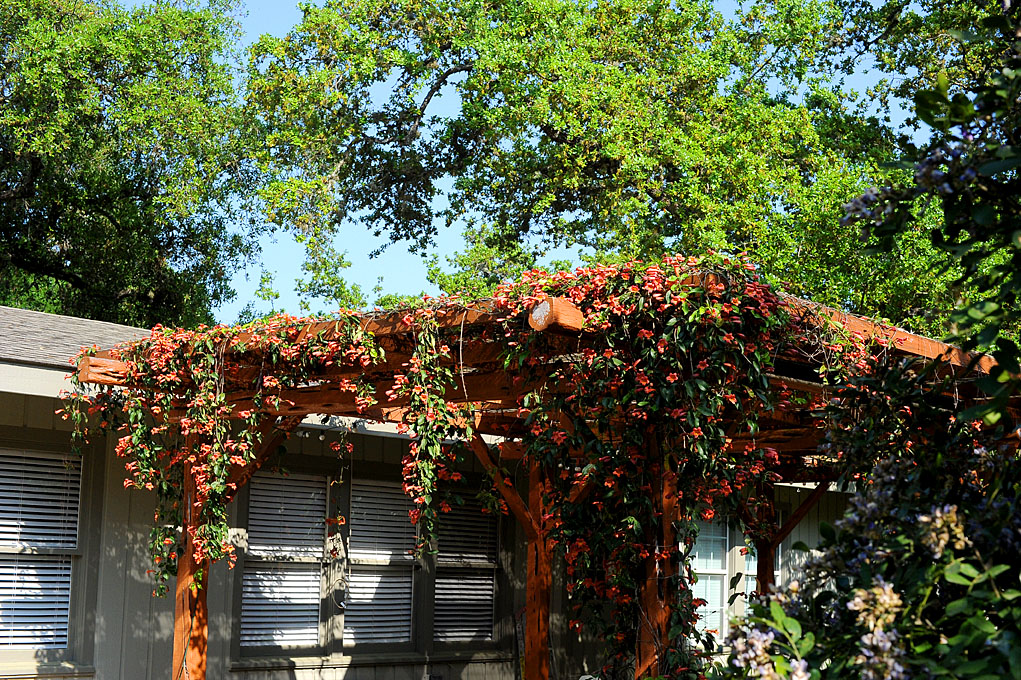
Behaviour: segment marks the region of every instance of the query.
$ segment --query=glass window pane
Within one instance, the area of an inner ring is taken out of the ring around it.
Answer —
[[[693,585],[692,590],[695,598],[703,600],[707,603],[697,609],[700,619],[698,623],[699,630],[712,632],[717,638],[722,638],[725,631],[727,602],[725,586],[727,581],[724,575],[707,574],[698,576],[698,582]]]
[[[0,556],[0,648],[40,649],[45,648],[66,648],[68,643],[69,612],[71,581],[71,558],[67,556],[50,556],[7,554]]]
[[[726,560],[727,544],[726,539],[718,538],[704,538],[700,536],[697,541],[692,554],[692,568],[698,572],[705,570],[726,571]]]
[[[240,645],[245,646],[277,645],[284,646],[312,646],[318,644],[320,609],[320,568],[318,563],[293,563],[267,564],[256,562],[244,566],[240,632]]]
[[[351,570],[344,616],[344,644],[408,642],[411,638],[412,602],[412,570],[407,568],[364,566],[353,566]]]

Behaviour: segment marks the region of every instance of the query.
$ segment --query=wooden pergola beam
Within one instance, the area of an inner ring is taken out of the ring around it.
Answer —
[[[532,329],[539,332],[548,330],[569,335],[576,335],[582,331],[585,321],[584,313],[569,300],[565,298],[546,298],[534,306],[528,317],[528,323]]]
[[[975,355],[943,342],[921,336],[899,328],[885,325],[863,317],[847,313],[837,309],[792,296],[784,295],[783,297],[788,308],[797,313],[814,315],[827,318],[853,333],[859,333],[868,338],[884,338],[903,353],[921,357],[932,360],[939,359],[951,365],[962,367],[970,366],[973,362],[980,371],[987,373],[997,363],[990,355]]]
[[[473,431],[482,434],[504,437],[521,437],[526,431],[521,419],[505,411],[494,412],[483,410],[476,410],[472,416],[470,424]],[[400,423],[405,422],[412,413],[411,409],[407,407],[376,406],[363,412],[359,415],[364,418],[381,422]],[[467,426],[469,422],[463,422],[461,426]],[[505,454],[501,457],[507,458]]]
[[[129,385],[130,366],[126,361],[109,357],[106,351],[93,356],[85,355],[79,362],[75,372],[82,383],[113,386],[129,386],[147,389],[143,386]],[[470,341],[463,344],[454,344],[451,348],[451,356],[440,361],[441,365],[495,368],[496,363],[502,365],[504,348],[501,344],[489,341]],[[402,372],[403,367],[412,357],[411,353],[388,351],[383,362],[365,367],[358,365],[338,365],[307,376],[311,380],[332,381],[359,377],[367,373],[390,375]],[[260,376],[263,370],[255,358],[250,362],[239,356],[240,361],[228,378],[241,383],[250,383]]]
[[[226,397],[232,412],[226,417],[239,418],[241,412],[252,411],[275,416],[302,416],[316,414],[338,416],[367,417],[387,409],[405,407],[411,402],[408,396],[396,396],[388,400],[386,393],[393,385],[376,383],[368,395],[376,399],[377,404],[361,410],[357,394],[350,390],[340,390],[329,384],[325,385],[263,393],[257,406],[251,391],[229,393]],[[526,381],[500,372],[471,374],[459,377],[441,397],[451,403],[489,402],[506,410],[517,408],[517,398],[545,384],[540,380]],[[186,414],[183,409],[177,409],[171,414],[171,419],[178,419]]]
[[[482,324],[492,324],[503,318],[492,301],[480,301],[462,305],[454,305],[426,310],[434,324],[439,328],[465,327]],[[351,315],[361,330],[374,336],[402,335],[414,331],[414,317],[420,310],[358,313]],[[301,339],[307,336],[323,334],[326,340],[347,337],[347,331],[340,330],[348,321],[332,320],[328,321],[311,322],[300,328],[295,335],[295,339]],[[256,337],[253,333],[243,332],[234,337],[226,349],[230,352],[255,350],[249,343]],[[95,356],[102,358],[114,358],[119,349],[115,348],[98,351]]]
[[[549,659],[550,655],[549,628],[552,581],[552,560],[553,550],[545,523],[546,510],[543,498],[545,491],[545,472],[535,461],[529,461],[529,499],[527,507],[515,488],[505,479],[493,461],[488,446],[481,436],[477,434],[470,439],[470,446],[483,466],[490,475],[497,490],[524,531],[527,540],[526,603],[525,614],[526,624],[524,680],[549,680],[550,674]]]
[[[818,503],[831,486],[833,480],[828,480],[820,482],[807,498],[798,506],[787,520],[776,532],[772,538],[773,546],[778,547],[786,539],[807,515]]]

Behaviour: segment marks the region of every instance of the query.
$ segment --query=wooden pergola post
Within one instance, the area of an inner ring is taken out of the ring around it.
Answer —
[[[774,571],[777,544],[769,537],[757,537],[754,541],[754,546],[756,551],[757,563],[756,577],[757,581],[757,591],[760,593],[768,593],[771,586],[775,585]]]
[[[543,494],[545,490],[545,471],[537,464],[531,461],[529,473],[529,510],[539,529],[536,535],[529,537],[527,549],[525,661],[525,680],[550,680],[550,647],[549,626],[552,583],[552,559],[547,531],[542,520],[544,513]]]
[[[678,479],[676,473],[668,470],[653,472],[654,481],[652,498],[655,512],[660,518],[659,526],[645,531],[649,554],[643,561],[643,578],[639,586],[639,601],[641,610],[636,651],[635,678],[659,676],[665,650],[670,646],[669,630],[671,613],[675,595],[671,586],[673,560],[657,559],[657,553],[675,549],[677,541],[673,524],[676,513]],[[649,447],[654,449],[654,442],[650,442]]]
[[[175,611],[172,680],[206,680],[206,655],[208,644],[208,624],[207,587],[209,564],[207,559],[197,563],[194,557],[194,548],[191,531],[195,525],[194,520],[200,508],[196,507],[195,483],[190,462],[185,461],[182,501],[182,527],[183,545],[179,554],[175,593]]]
[[[493,461],[488,446],[480,435],[476,434],[470,441],[471,448],[492,479],[496,488],[524,531],[527,541],[525,631],[525,657],[524,680],[550,680],[550,652],[549,625],[552,584],[552,553],[547,531],[542,520],[544,513],[542,500],[546,482],[545,471],[534,461],[529,462],[529,503],[527,508],[518,492],[503,477]],[[587,486],[578,490],[577,498],[587,492]]]

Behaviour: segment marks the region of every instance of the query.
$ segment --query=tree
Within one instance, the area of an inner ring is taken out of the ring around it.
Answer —
[[[1015,341],[1021,318],[1018,302],[1021,286],[1021,155],[1018,151],[1021,131],[1021,15],[1008,7],[1008,13],[983,20],[980,33],[960,33],[962,42],[997,45],[999,60],[990,69],[986,80],[974,86],[971,92],[952,93],[947,76],[940,77],[934,89],[917,92],[917,116],[933,129],[933,143],[913,164],[913,180],[871,192],[849,203],[846,221],[878,236],[881,249],[895,250],[898,236],[915,228],[918,203],[941,205],[942,221],[931,230],[931,241],[946,266],[958,272],[954,285],[961,291],[961,303],[951,316],[954,339],[967,348],[990,351],[999,363],[981,383],[993,399],[966,415],[983,415],[992,423],[1004,415],[1008,400],[1021,388],[1021,354]]]
[[[876,99],[882,110],[891,111],[899,102],[910,103],[917,91],[931,89],[941,73],[953,91],[971,90],[982,83],[989,69],[1009,48],[1009,41],[961,41],[954,36],[975,31],[989,18],[1001,15],[1005,0],[883,0],[836,0],[845,19],[843,29],[837,34],[833,60],[840,71],[850,74],[862,68],[878,71],[882,76],[871,88],[866,104]],[[914,127],[921,121],[912,116],[908,122]]]
[[[229,58],[237,28],[220,2],[203,7],[188,2],[164,3],[128,10],[109,2],[72,2],[61,0],[1,0],[0,5],[0,303],[147,326],[158,323],[193,324],[211,319],[210,308],[232,296],[229,275],[254,253],[256,230],[236,231],[230,228],[246,179],[237,106]]]
[[[448,2],[333,0],[321,7],[305,6],[303,19],[286,38],[263,37],[253,48],[247,103],[266,143],[258,157],[264,174],[261,194],[271,221],[320,240],[352,220],[425,252],[440,228],[464,228],[469,250],[450,259],[453,272],[434,262],[432,278],[450,292],[467,287],[483,293],[531,266],[551,246],[575,246],[599,261],[655,256],[665,251],[748,250],[776,279],[791,281],[798,293],[917,326],[930,322],[918,311],[928,303],[948,308],[953,300],[946,276],[917,277],[930,268],[932,249],[912,247],[894,258],[858,255],[856,231],[840,224],[840,203],[903,172],[884,168],[899,143],[889,128],[855,106],[833,77],[834,34],[843,31],[838,4],[824,0],[747,3],[728,18],[707,2],[663,3],[656,0],[613,0],[597,3]]]

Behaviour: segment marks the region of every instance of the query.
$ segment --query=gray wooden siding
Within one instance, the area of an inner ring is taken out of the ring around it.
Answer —
[[[821,539],[818,529],[821,522],[833,524],[842,516],[846,507],[846,494],[831,492],[823,495],[819,502],[809,512],[783,543],[783,554],[781,566],[781,578],[784,583],[788,582],[796,577],[800,567],[810,557],[809,553],[792,550],[792,546],[800,542],[813,549],[820,543]],[[776,488],[776,498],[778,506],[783,509],[785,515],[789,516],[808,496],[812,492],[812,488],[785,486]]]

